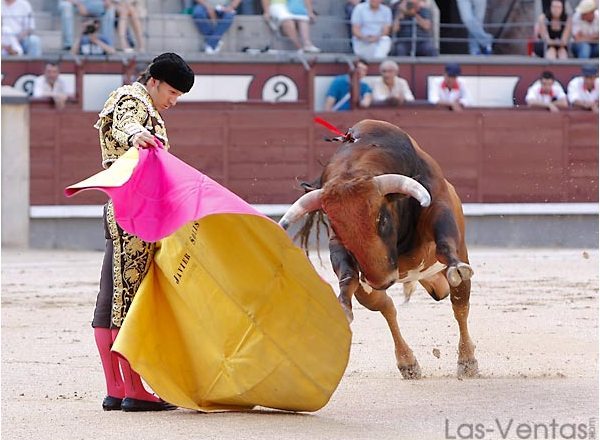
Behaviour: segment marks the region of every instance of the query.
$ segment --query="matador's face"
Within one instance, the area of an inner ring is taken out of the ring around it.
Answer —
[[[147,84],[147,90],[152,99],[156,109],[160,111],[168,109],[175,106],[179,97],[184,94],[164,81],[160,81],[150,77]]]

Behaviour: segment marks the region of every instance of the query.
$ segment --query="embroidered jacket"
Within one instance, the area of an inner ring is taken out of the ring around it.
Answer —
[[[131,85],[124,85],[113,91],[105,103],[103,110],[99,113],[99,118],[94,127],[99,130],[100,142],[102,157],[102,167],[107,168],[131,146],[131,140],[134,135],[145,129],[160,139],[167,150],[169,146],[164,121],[154,106],[150,96],[142,84],[136,82]]]
[[[99,133],[103,167],[107,168],[131,146],[132,137],[145,129],[161,140],[165,148],[169,147],[164,121],[154,106],[150,96],[142,84],[136,82],[131,85],[125,85],[112,92],[105,104],[94,127],[98,129]],[[112,285],[111,322],[114,327],[121,326],[136,293],[151,264],[155,248],[154,243],[148,243],[122,230],[115,221],[112,201],[108,201],[105,217],[107,231],[113,245],[112,258]]]

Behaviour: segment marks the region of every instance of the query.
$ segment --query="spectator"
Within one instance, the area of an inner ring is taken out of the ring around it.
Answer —
[[[535,43],[534,51],[537,55],[549,59],[568,59],[568,44],[571,34],[571,19],[566,12],[564,4],[564,0],[553,0],[549,9],[540,15],[536,24],[537,34],[541,40]]]
[[[362,0],[346,0],[345,7],[344,6],[345,17],[345,21],[347,25],[350,44],[350,48],[352,48],[351,40],[352,38],[352,28],[351,21],[352,13],[356,5],[362,2]]]
[[[472,55],[492,55],[493,36],[484,30],[483,26],[487,4],[487,0],[457,0],[457,4],[460,17],[468,32],[469,53]]]
[[[77,55],[103,55],[114,54],[116,51],[114,47],[108,42],[104,36],[100,35],[100,21],[97,19],[87,19],[82,24],[82,28],[81,35],[77,37],[75,42],[71,49],[72,54]]]
[[[101,19],[101,29],[102,41],[110,46],[114,46],[114,37],[115,9],[110,0],[59,0],[59,7],[61,18],[63,50],[71,50],[73,45],[74,33],[74,13],[75,9],[81,17]]]
[[[385,60],[380,65],[380,70],[381,76],[376,81],[373,87],[373,101],[372,106],[401,106],[406,102],[410,102],[414,101],[414,97],[406,80],[397,76],[399,69],[398,64],[391,60]]]
[[[310,34],[309,23],[314,21],[315,17],[312,0],[262,0],[263,10],[263,15],[268,24],[275,31],[280,27],[286,37],[290,39],[299,52],[317,53],[322,51],[311,42]]]
[[[28,0],[2,0],[1,18],[2,24],[2,55],[18,55],[25,54],[34,57],[40,57],[42,53],[40,38],[33,34],[35,28],[35,24],[32,7]]]
[[[529,107],[540,107],[545,108],[552,112],[559,112],[561,108],[566,109],[568,106],[567,97],[561,85],[555,79],[554,74],[550,71],[543,71],[539,79],[537,80],[528,88],[525,100]]]
[[[568,100],[573,107],[591,111],[598,114],[599,108],[599,97],[598,74],[598,65],[584,65],[582,68],[582,75],[574,78],[570,81],[567,87],[567,92]]]
[[[459,65],[454,63],[450,63],[445,66],[445,72],[444,77],[435,82],[432,87],[429,98],[429,102],[438,106],[448,108],[454,111],[462,111],[463,108],[471,104],[470,96],[462,80],[458,77],[461,73],[461,69]]]
[[[350,105],[352,84],[351,78],[349,74],[344,74],[335,77],[332,82],[328,90],[324,108],[327,111],[347,111],[351,109]],[[363,60],[359,60],[356,64],[356,73],[358,77],[360,98],[359,103],[359,107],[367,109],[370,105],[372,100],[372,91],[368,84],[362,79],[366,76],[368,69],[368,63]]]
[[[598,58],[599,53],[598,48],[598,40],[599,36],[598,29],[599,23],[597,6],[595,0],[581,0],[576,9],[573,19],[573,24],[572,29],[574,41],[572,45],[572,51],[575,57],[584,59],[591,58]]]
[[[13,55],[23,55],[24,51],[17,37],[17,33],[13,30],[10,24],[2,23],[2,35],[1,39],[2,45],[2,56]]]
[[[145,52],[145,41],[143,35],[142,26],[140,16],[138,0],[115,0],[118,16],[118,35],[121,49],[125,52],[132,52],[134,49],[128,44],[127,31],[128,25],[130,22],[134,34],[138,52]]]
[[[53,100],[56,108],[60,110],[64,108],[69,95],[66,84],[60,76],[59,66],[56,63],[48,62],[45,67],[44,74],[36,78],[34,82],[32,97],[35,98],[49,98]]]
[[[352,41],[354,53],[361,58],[368,59],[382,59],[386,57],[390,51],[391,45],[390,33],[392,22],[392,14],[391,9],[387,6],[382,4],[382,0],[369,0],[364,3],[360,3],[355,6],[351,16],[352,32],[353,37]]]
[[[395,37],[395,54],[398,56],[437,56],[437,51],[433,43],[432,30],[433,24],[431,11],[423,0],[402,0],[395,4],[395,16],[392,29],[393,35]]]
[[[204,35],[205,51],[209,55],[220,51],[223,44],[222,37],[232,25],[236,12],[236,8],[240,5],[240,0],[197,0],[197,3],[193,10],[193,18],[198,30]]]

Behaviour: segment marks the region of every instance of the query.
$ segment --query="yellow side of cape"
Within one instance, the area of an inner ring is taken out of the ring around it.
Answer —
[[[130,148],[116,161],[108,169],[101,171],[78,183],[68,186],[65,190],[66,194],[71,195],[82,189],[87,189],[95,187],[120,187],[130,179],[133,172],[139,161],[139,152],[137,148]]]
[[[320,278],[305,255],[276,223],[264,217],[244,214],[216,214],[192,222],[160,242],[153,266],[141,285],[113,348],[127,358],[132,366],[163,399],[179,406],[205,411],[245,409],[256,405],[294,411],[315,411],[326,404],[339,383],[348,362],[351,334],[348,323],[331,287]]]

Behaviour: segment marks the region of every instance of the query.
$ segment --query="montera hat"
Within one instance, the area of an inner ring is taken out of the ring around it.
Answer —
[[[598,8],[597,7],[595,0],[582,0],[576,8],[576,12],[578,12],[581,14],[585,14],[593,11]]]
[[[151,77],[161,81],[165,81],[169,85],[183,93],[187,93],[192,87],[194,83],[194,73],[188,64],[178,55],[174,53],[168,52],[155,57],[149,67],[149,72]]]

